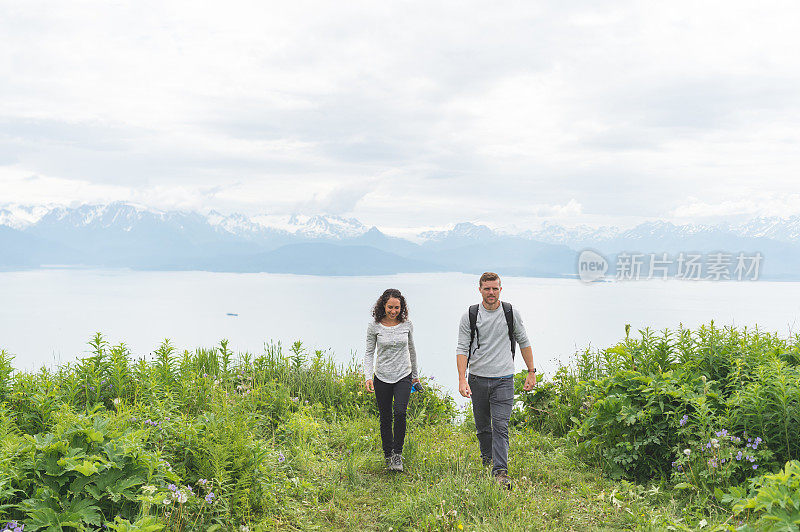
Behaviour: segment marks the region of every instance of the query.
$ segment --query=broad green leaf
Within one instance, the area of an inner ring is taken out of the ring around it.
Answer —
[[[73,469],[86,476],[89,476],[97,473],[98,470],[94,462],[89,462],[88,460],[84,460],[82,464],[74,466]]]

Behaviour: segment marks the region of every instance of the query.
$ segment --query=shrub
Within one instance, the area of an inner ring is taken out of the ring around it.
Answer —
[[[776,473],[764,475],[752,481],[748,495],[744,496],[745,488],[739,488],[733,490],[723,498],[723,502],[732,502],[734,512],[740,514],[746,510],[752,510],[759,518],[756,524],[758,530],[769,531],[784,531],[797,530],[800,523],[800,461],[788,461],[782,470]]]

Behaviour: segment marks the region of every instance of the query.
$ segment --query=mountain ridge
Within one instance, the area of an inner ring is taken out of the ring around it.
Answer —
[[[208,269],[214,271],[253,271],[310,272],[321,275],[398,273],[408,271],[459,271],[472,273],[491,268],[517,275],[574,277],[578,252],[591,247],[612,259],[622,251],[648,253],[691,251],[768,251],[771,271],[775,278],[800,277],[794,270],[800,259],[800,215],[789,218],[763,217],[735,224],[677,224],[662,220],[651,220],[627,229],[610,226],[563,226],[547,222],[538,228],[509,233],[476,222],[459,222],[446,229],[421,231],[414,241],[385,234],[377,226],[367,226],[357,219],[328,214],[257,215],[225,214],[212,210],[205,214],[192,211],[164,211],[122,201],[105,204],[87,204],[72,206],[31,206],[8,204],[0,207],[0,244],[7,251],[0,264],[3,269],[27,269],[52,264],[149,269]]]

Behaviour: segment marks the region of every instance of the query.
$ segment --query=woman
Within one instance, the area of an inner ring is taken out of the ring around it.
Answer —
[[[406,411],[411,391],[412,383],[418,383],[417,359],[413,339],[413,325],[408,319],[408,310],[405,299],[399,290],[387,289],[378,299],[372,311],[374,319],[368,326],[364,364],[365,386],[369,391],[375,393],[380,416],[380,429],[383,449],[388,469],[394,471],[403,471],[403,462],[402,451],[406,429]],[[391,426],[394,413],[394,427]]]

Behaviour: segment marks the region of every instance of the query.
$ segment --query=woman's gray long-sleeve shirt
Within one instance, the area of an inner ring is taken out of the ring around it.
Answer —
[[[373,374],[385,383],[394,383],[411,373],[412,380],[418,378],[416,351],[413,340],[413,325],[409,319],[394,326],[389,327],[377,322],[370,322],[367,329],[366,349],[363,367],[364,374],[366,379],[372,379]]]

